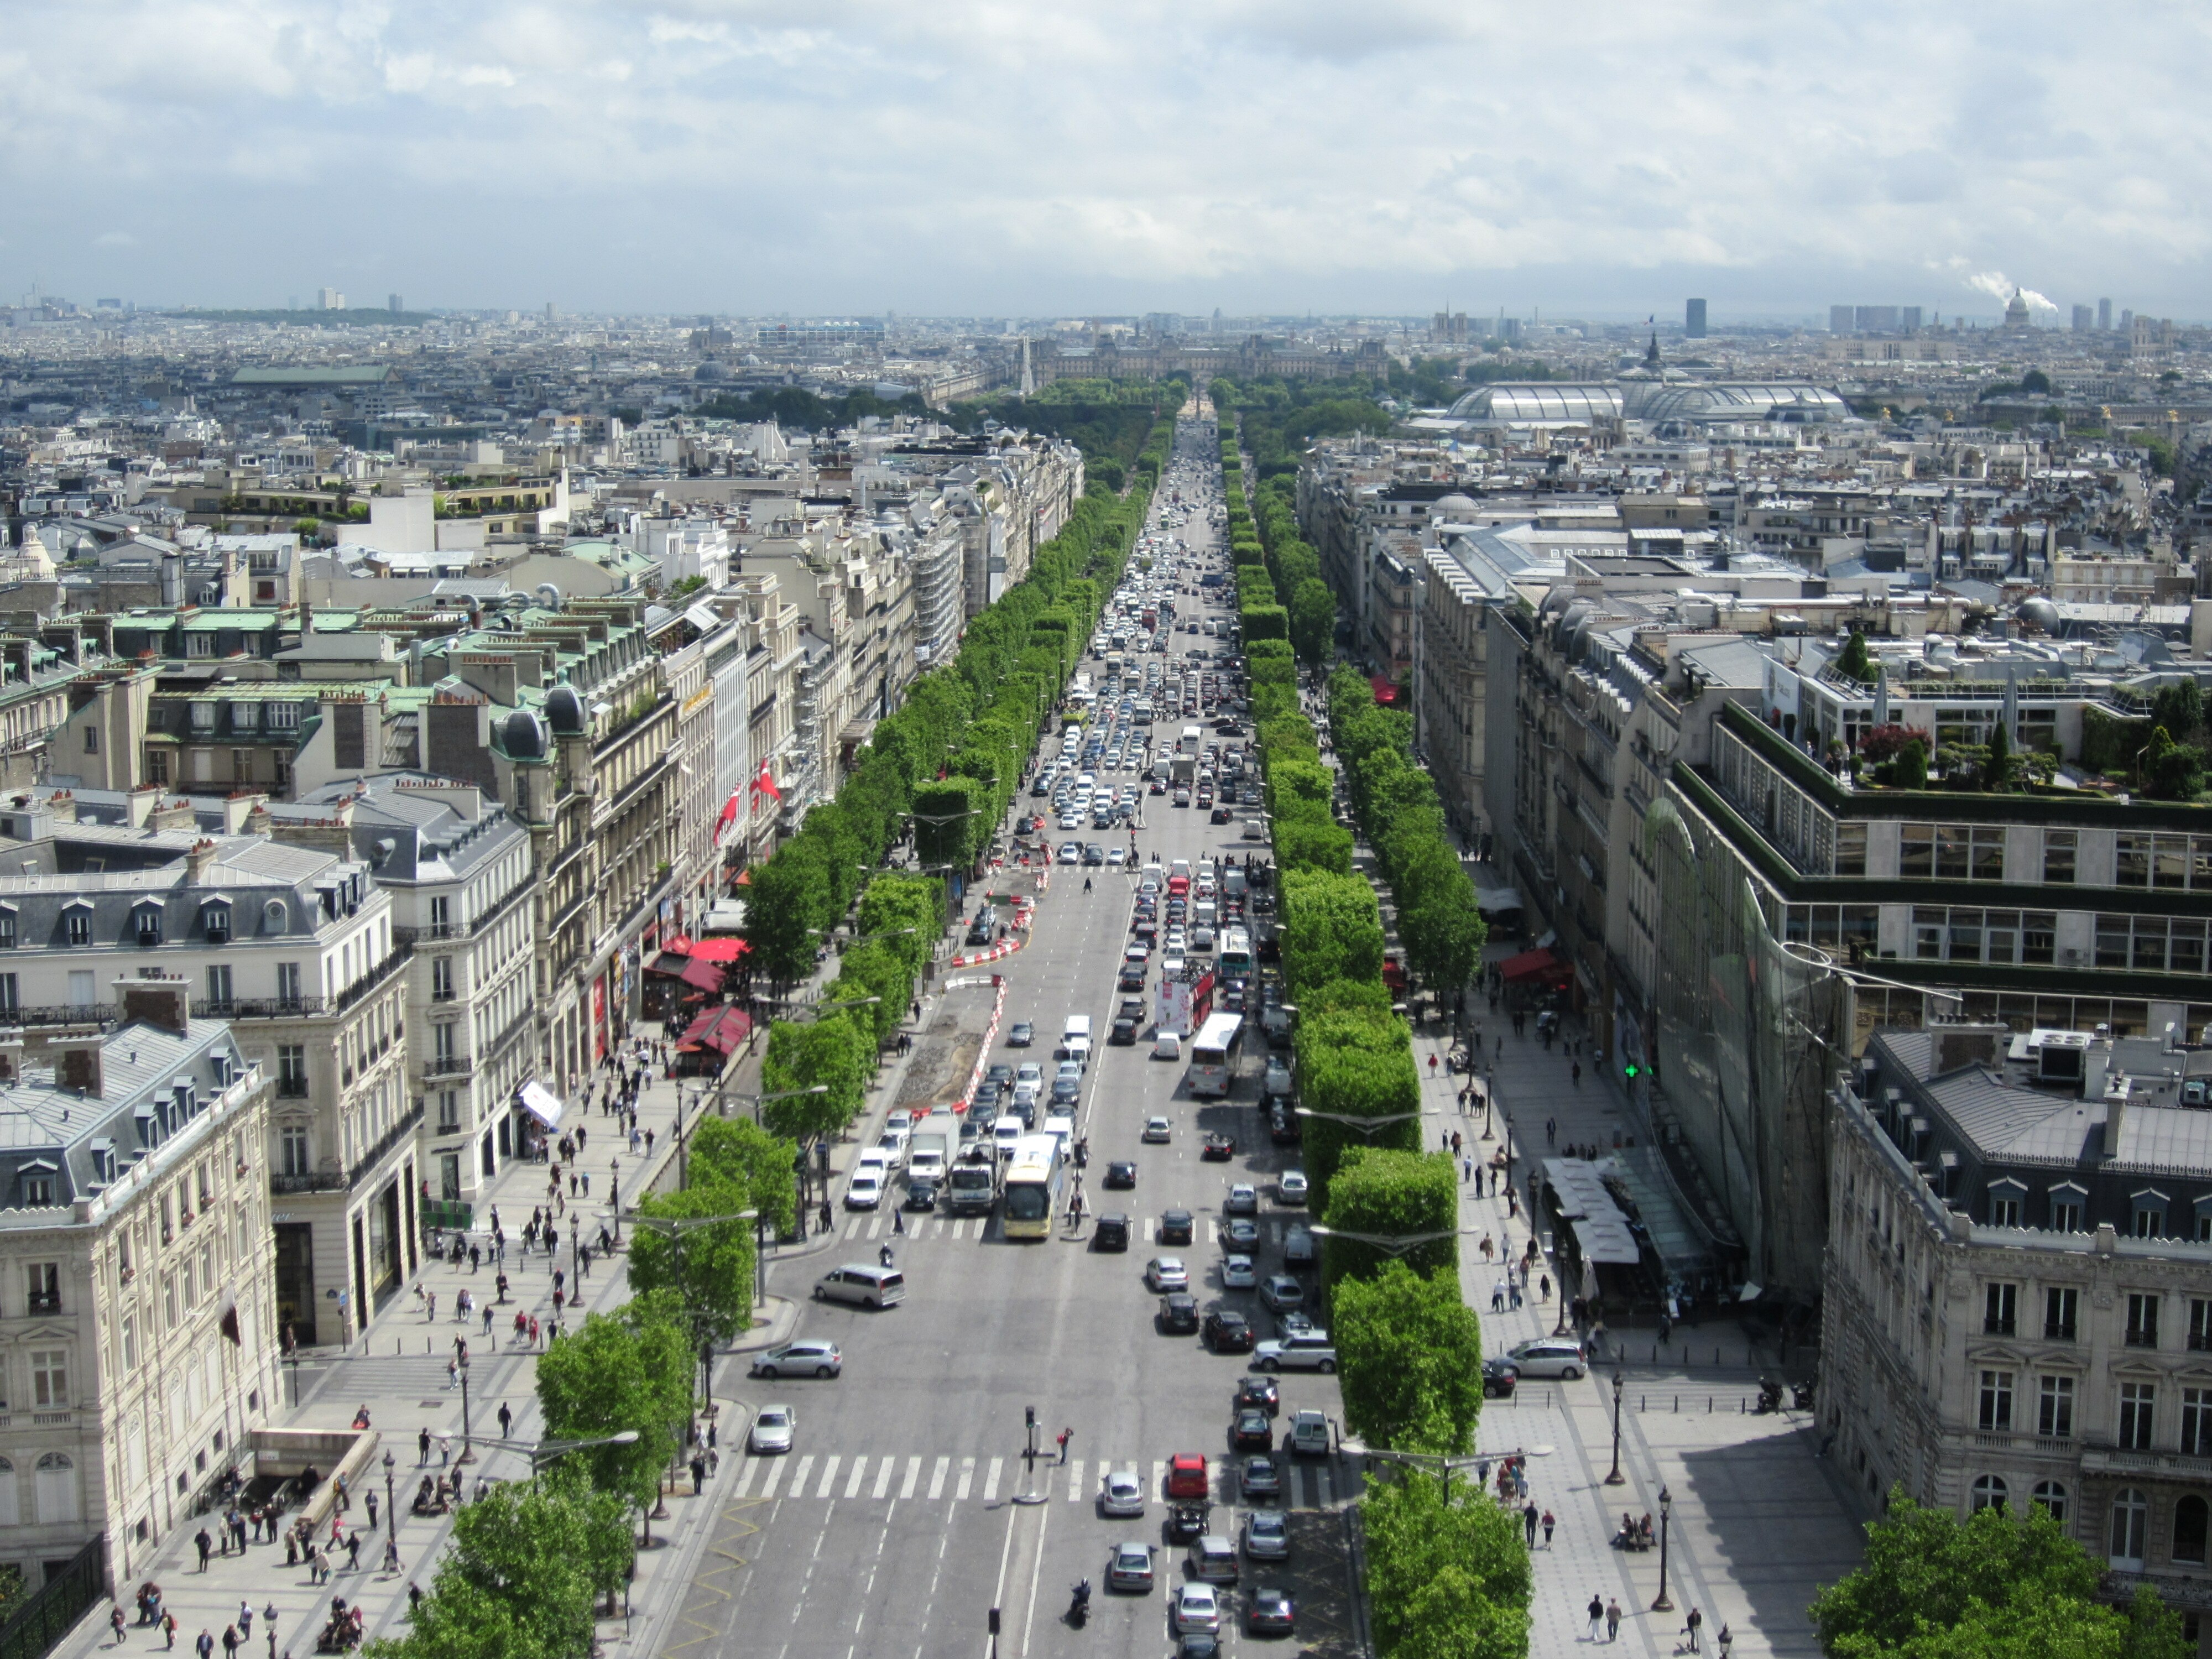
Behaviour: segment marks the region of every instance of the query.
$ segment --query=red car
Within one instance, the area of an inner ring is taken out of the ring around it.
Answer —
[[[1196,1454],[1177,1454],[1170,1459],[1166,1480],[1166,1498],[1170,1500],[1203,1500],[1210,1497],[1210,1483],[1207,1462],[1204,1455]]]

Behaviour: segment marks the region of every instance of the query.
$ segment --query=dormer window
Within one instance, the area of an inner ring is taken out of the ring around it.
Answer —
[[[210,944],[226,944],[230,941],[232,931],[232,908],[230,901],[226,897],[210,899],[203,907],[204,930]]]
[[[198,701],[191,704],[190,725],[193,732],[202,733],[212,733],[216,728],[220,705],[211,701]],[[207,636],[194,636],[192,643],[198,643]],[[210,639],[207,642],[210,647],[213,642]]]
[[[279,933],[285,932],[289,926],[289,908],[283,900],[272,898],[264,902],[263,915],[263,926],[264,933]]]
[[[21,1203],[27,1207],[52,1206],[56,1201],[58,1166],[45,1159],[33,1159],[17,1165],[17,1176]]]
[[[2155,1189],[2145,1188],[2130,1194],[2132,1220],[2131,1233],[2138,1238],[2160,1238],[2166,1236],[2166,1218],[2169,1204],[2167,1195]]]
[[[139,948],[149,948],[160,945],[162,941],[162,911],[157,902],[147,901],[134,906],[132,915],[136,943]]]
[[[17,943],[17,914],[12,908],[0,907],[0,950],[14,950]]]

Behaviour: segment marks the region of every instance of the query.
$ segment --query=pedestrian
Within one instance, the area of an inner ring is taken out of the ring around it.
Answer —
[[[396,1576],[400,1571],[401,1563],[396,1536],[387,1535],[385,1545],[382,1569],[386,1573]]]
[[[349,1571],[358,1571],[361,1535],[357,1531],[347,1534],[345,1544],[349,1556]]]
[[[178,1626],[178,1622],[173,1611],[164,1612],[158,1622],[165,1638],[165,1650],[173,1650]]]
[[[1546,1128],[1548,1146],[1556,1146],[1556,1130],[1557,1127],[1556,1117],[1547,1119]]]
[[[1700,1652],[1700,1638],[1703,1620],[1701,1612],[1693,1605],[1688,1612],[1684,1630],[1689,1651],[1694,1654]]]
[[[434,1322],[436,1316],[437,1297],[435,1291],[428,1291],[426,1295],[426,1322]]]
[[[482,1334],[489,1339],[495,1316],[495,1308],[490,1304],[486,1304],[483,1310]]]
[[[1501,1313],[1505,1310],[1506,1282],[1502,1277],[1496,1283],[1493,1288],[1491,1308],[1493,1313]]]
[[[441,1468],[450,1467],[452,1452],[450,1431],[441,1431],[437,1437]],[[333,1540],[335,1543],[337,1535],[334,1528]]]
[[[1531,1501],[1523,1508],[1522,1518],[1523,1522],[1527,1547],[1532,1550],[1534,1547],[1535,1536],[1540,1523],[1539,1512],[1535,1505]]]
[[[200,1572],[204,1573],[207,1571],[209,1559],[213,1548],[214,1540],[204,1525],[195,1534],[194,1541],[198,1554]]]
[[[902,1235],[904,1231],[902,1215],[902,1207],[894,1207],[894,1235]]]
[[[195,1643],[195,1651],[199,1659],[210,1659],[215,1647],[215,1640],[210,1630],[204,1627]]]
[[[1547,1273],[1540,1275],[1540,1301],[1547,1303],[1551,1293],[1552,1285]]]
[[[1073,1427],[1065,1427],[1058,1437],[1059,1460],[1061,1466],[1065,1466],[1067,1462],[1069,1446],[1073,1434]]]
[[[1540,1520],[1546,1549],[1551,1548],[1553,1534],[1556,1523],[1554,1516],[1547,1509],[1543,1511]]]
[[[694,1495],[699,1495],[702,1492],[706,1472],[706,1463],[702,1455],[694,1455],[689,1465],[694,1484]]]
[[[1606,1607],[1605,1616],[1608,1643],[1617,1642],[1619,1628],[1624,1614],[1616,1597],[1609,1600]]]
[[[1471,1156],[1462,1159],[1462,1183],[1466,1184],[1472,1180],[1472,1162]]]
[[[118,1604],[112,1607],[110,1622],[114,1638],[112,1645],[118,1647],[124,1644],[126,1620],[122,1609]]]
[[[502,1401],[496,1414],[502,1438],[511,1438],[511,1426],[513,1416],[510,1406]]]
[[[1595,1592],[1587,1607],[1589,1624],[1589,1640],[1594,1643],[1598,1640],[1604,1617],[1605,1609],[1602,1599]]]
[[[369,1528],[373,1530],[377,1527],[380,1504],[377,1494],[372,1490],[364,1498]]]
[[[250,1642],[254,1613],[248,1601],[241,1599],[238,1620],[238,1625],[242,1640]]]

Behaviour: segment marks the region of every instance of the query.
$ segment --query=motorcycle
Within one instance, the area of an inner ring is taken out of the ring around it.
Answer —
[[[1759,1382],[1758,1397],[1754,1407],[1754,1414],[1772,1414],[1782,1411],[1782,1388],[1779,1382],[1769,1378],[1762,1378]]]
[[[1792,1407],[1796,1410],[1810,1412],[1814,1408],[1815,1384],[1812,1380],[1792,1385],[1791,1395]]]
[[[1068,1614],[1068,1621],[1077,1628],[1081,1629],[1086,1621],[1091,1592],[1090,1581],[1085,1579],[1078,1582],[1073,1588],[1072,1601]]]

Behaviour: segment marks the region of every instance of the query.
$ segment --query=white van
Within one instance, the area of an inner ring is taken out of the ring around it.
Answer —
[[[1029,1132],[1021,1117],[1008,1115],[999,1117],[993,1125],[992,1134],[994,1147],[1002,1156],[1011,1154],[1015,1144]]]
[[[1182,1036],[1173,1030],[1162,1030],[1156,1035],[1152,1056],[1154,1060],[1177,1061],[1182,1059]]]
[[[1073,1060],[1087,1067],[1092,1050],[1092,1019],[1088,1014],[1071,1014],[1066,1020],[1057,1055],[1061,1058]]]
[[[870,1264],[846,1264],[823,1276],[815,1285],[815,1297],[878,1309],[887,1308],[904,1299],[904,1278],[898,1270]]]

